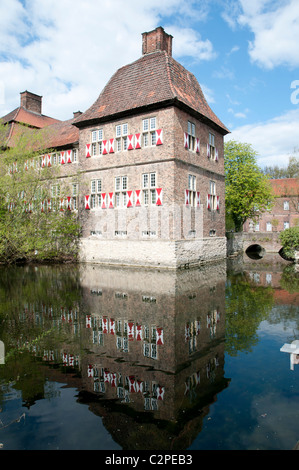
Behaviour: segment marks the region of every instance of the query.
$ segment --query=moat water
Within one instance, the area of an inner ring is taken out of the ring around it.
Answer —
[[[290,348],[293,341],[299,340],[299,274],[293,265],[276,256],[253,260],[244,257],[199,268],[176,272],[91,266],[31,266],[1,267],[0,272],[0,449],[5,450],[98,450],[107,451],[128,450],[170,451],[213,450],[289,450],[295,448],[299,438],[299,356],[280,350]]]

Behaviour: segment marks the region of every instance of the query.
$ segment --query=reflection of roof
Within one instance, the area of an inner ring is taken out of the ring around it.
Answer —
[[[271,179],[270,182],[275,195],[280,197],[287,196],[299,196],[299,180],[296,178],[286,178],[284,179]]]
[[[104,120],[126,114],[143,109],[153,109],[159,106],[175,105],[196,114],[199,118],[210,123],[214,123],[223,134],[227,134],[229,131],[213,112],[207,103],[197,79],[180,64],[164,51],[157,51],[153,53],[144,55],[136,61],[119,69],[111,78],[93,105],[76,120],[75,124],[79,127],[96,122],[98,120]]]
[[[31,111],[24,108],[24,107],[20,106],[14,110],[9,113],[1,119],[4,124],[14,122],[20,123],[37,128],[44,128],[44,127],[59,121],[56,119],[40,114]]]
[[[275,305],[296,305],[296,307],[299,303],[299,293],[290,293],[282,289],[275,289],[274,292]]]

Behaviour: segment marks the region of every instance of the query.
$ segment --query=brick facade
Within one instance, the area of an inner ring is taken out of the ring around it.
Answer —
[[[225,200],[223,138],[228,131],[208,105],[196,78],[172,58],[172,37],[160,27],[142,35],[142,57],[134,62],[119,69],[111,78],[93,105],[83,113],[75,113],[73,119],[48,126],[53,132],[49,139],[49,146],[57,150],[62,168],[60,180],[68,183],[68,198],[73,197],[72,190],[74,184],[78,184],[78,192],[72,204],[78,212],[82,227],[81,260],[88,262],[161,266],[175,268],[184,264],[214,260],[226,257],[225,220]],[[78,153],[68,163],[67,150]]]
[[[274,205],[272,209],[261,214],[257,221],[254,222],[248,219],[244,225],[244,232],[280,232],[290,227],[298,226],[299,222],[299,181],[295,178],[291,178],[287,179],[274,179],[270,181],[275,198]]]

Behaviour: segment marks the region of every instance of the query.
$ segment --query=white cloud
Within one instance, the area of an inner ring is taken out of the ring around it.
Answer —
[[[299,36],[298,20],[299,22],[299,5],[298,0],[252,0],[249,2],[246,0],[239,0],[238,4],[230,2],[226,5],[226,9],[222,16],[232,29],[236,29],[237,25],[244,27],[248,27],[254,34],[254,40],[249,42],[249,54],[253,62],[266,68],[271,69],[280,65],[285,65],[296,68],[299,64],[298,46]]]
[[[289,111],[282,115],[265,122],[241,126],[233,130],[226,136],[226,140],[237,140],[235,141],[250,143],[258,155],[257,161],[261,167],[277,165],[283,167],[287,166],[290,156],[299,144],[298,130],[299,126],[299,109]]]
[[[173,56],[178,57],[185,55],[191,56],[193,60],[209,60],[214,57],[213,46],[209,40],[203,40],[197,32],[190,27],[186,28],[184,24],[192,25],[192,16],[202,20],[206,18],[208,1],[200,5],[196,1],[178,0],[151,0],[131,0],[127,3],[120,0],[107,1],[81,0],[27,0],[24,8],[22,0],[10,0],[8,8],[6,2],[0,1],[0,81],[4,96],[4,105],[0,103],[0,117],[19,105],[19,93],[26,89],[43,96],[43,113],[66,120],[72,116],[72,112],[78,110],[85,111],[96,99],[109,79],[118,68],[140,58],[142,51],[142,33],[153,29],[161,24],[162,15],[170,23],[165,28],[166,33],[173,34]]]

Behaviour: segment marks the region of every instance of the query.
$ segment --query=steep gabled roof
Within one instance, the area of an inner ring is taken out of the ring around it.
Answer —
[[[128,114],[147,109],[155,109],[159,107],[173,105],[187,110],[206,122],[214,124],[222,134],[227,134],[229,131],[213,112],[207,102],[197,80],[193,74],[188,71],[165,51],[158,51],[145,55],[136,61],[119,69],[111,78],[93,105],[76,120],[73,124],[80,127]]]

